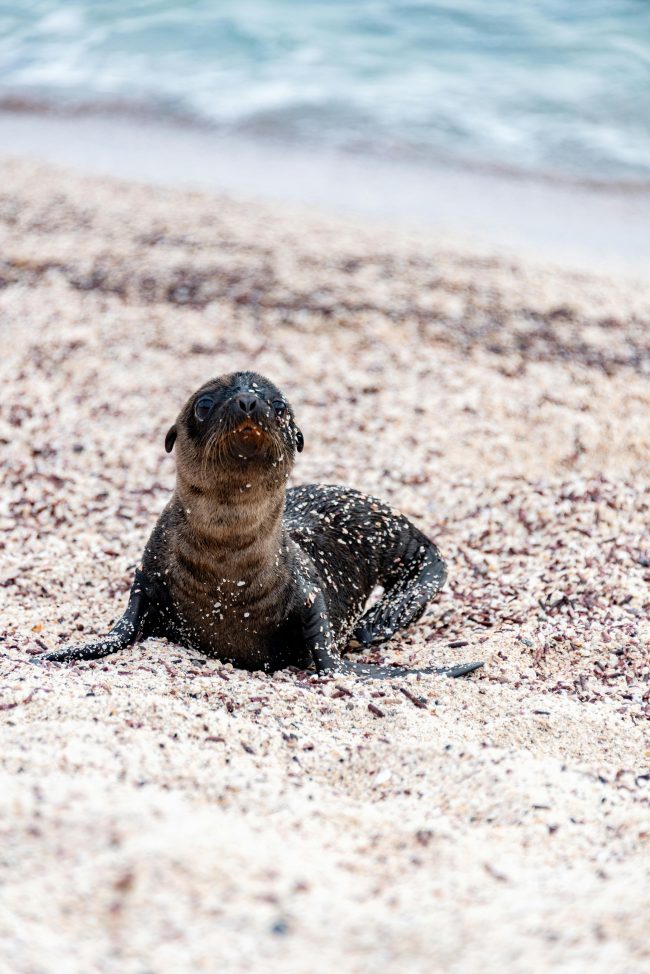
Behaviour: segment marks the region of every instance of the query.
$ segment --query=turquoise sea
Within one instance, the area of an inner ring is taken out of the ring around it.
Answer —
[[[0,107],[110,108],[182,118],[232,133],[334,147],[344,151],[425,158],[465,165],[625,182],[650,179],[650,0],[461,0],[445,3],[408,0],[330,0],[317,4],[302,0],[188,0],[174,4],[166,0],[69,0],[0,3]]]

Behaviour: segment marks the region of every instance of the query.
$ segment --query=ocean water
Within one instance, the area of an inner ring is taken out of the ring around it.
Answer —
[[[563,176],[625,182],[650,180],[650,0],[420,0],[220,0],[102,0],[19,0],[0,2],[0,107],[43,103],[61,108],[99,106],[177,116],[227,132],[361,152]]]

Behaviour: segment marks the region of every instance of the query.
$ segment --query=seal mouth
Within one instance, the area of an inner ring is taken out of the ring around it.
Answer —
[[[232,432],[232,436],[235,442],[235,448],[238,454],[247,458],[254,456],[259,452],[266,441],[268,437],[267,432],[262,429],[252,420],[246,420],[237,426]]]
[[[265,431],[252,421],[245,421],[233,430],[234,435],[245,439],[248,438],[261,438],[266,435]]]

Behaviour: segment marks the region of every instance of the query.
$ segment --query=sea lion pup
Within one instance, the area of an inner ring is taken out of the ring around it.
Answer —
[[[58,662],[101,658],[149,636],[161,636],[241,668],[271,672],[291,664],[302,668],[314,664],[318,673],[351,673],[363,677],[398,677],[415,671],[397,667],[357,664],[340,657],[351,638],[365,645],[382,642],[418,618],[445,582],[446,568],[438,550],[413,524],[378,500],[343,487],[310,485],[286,490],[286,482],[304,442],[288,400],[270,381],[253,372],[240,372],[211,379],[189,398],[165,439],[166,451],[176,448],[176,489],[153,530],[135,575],[126,612],[107,635],[92,643],[49,653],[43,658]],[[473,663],[449,668],[427,668],[418,672],[463,676],[482,664]],[[364,613],[367,599],[378,584],[385,589],[382,599]]]

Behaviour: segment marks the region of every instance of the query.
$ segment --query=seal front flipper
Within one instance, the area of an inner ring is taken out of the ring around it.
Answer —
[[[332,630],[323,593],[314,585],[300,585],[302,600],[299,613],[305,657],[313,661],[318,673],[339,672],[342,661],[338,655],[333,650]]]
[[[389,679],[416,674],[431,674],[446,675],[453,678],[464,676],[483,666],[483,662],[474,662],[452,667],[430,667],[417,669],[369,664],[361,664],[342,659],[333,649],[332,632],[323,593],[314,585],[304,593],[304,600],[300,613],[305,650],[314,662],[318,674],[349,674],[364,679]]]
[[[79,646],[72,646],[45,654],[34,659],[34,663],[44,660],[55,662],[98,659],[133,645],[138,637],[147,633],[145,629],[148,612],[148,600],[143,587],[143,574],[136,569],[134,581],[131,588],[128,606],[124,614],[109,633],[94,642]]]
[[[351,674],[363,679],[386,679],[417,674],[430,674],[445,675],[451,678],[464,676],[483,666],[484,662],[474,662],[451,667],[426,667],[418,669],[414,669],[397,666],[387,666],[371,664],[354,663],[347,660],[341,660],[337,672],[344,674]]]

